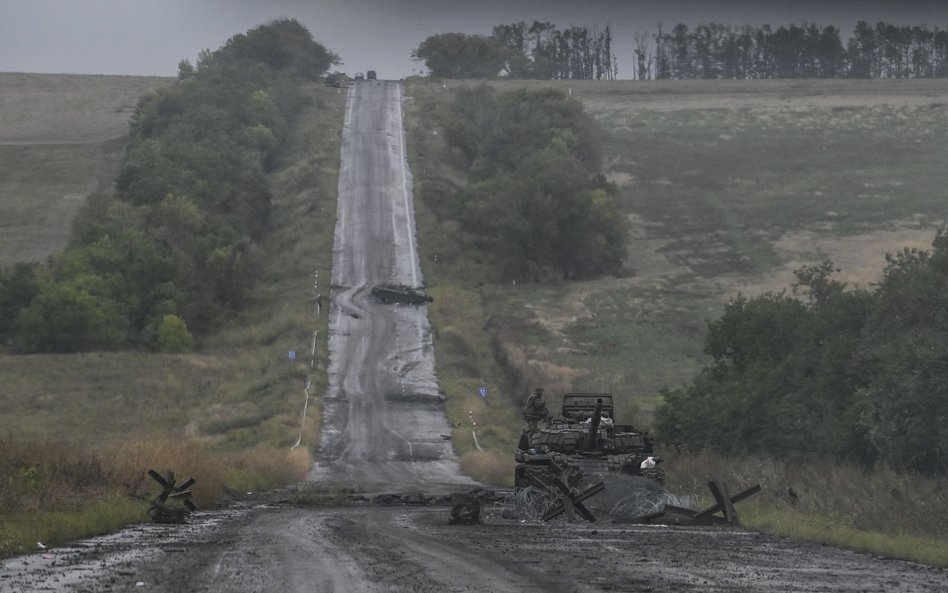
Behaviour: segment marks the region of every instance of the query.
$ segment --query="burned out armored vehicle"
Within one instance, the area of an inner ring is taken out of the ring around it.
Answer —
[[[551,478],[566,472],[576,475],[580,473],[588,478],[614,473],[643,476],[662,483],[665,474],[658,466],[662,459],[653,455],[652,443],[647,433],[637,430],[629,425],[615,424],[612,394],[564,394],[561,413],[548,418],[545,427],[523,432],[515,458],[518,464],[515,470],[515,487],[520,488],[536,483],[533,477],[538,476]]]
[[[370,293],[380,302],[384,304],[396,303],[401,304],[420,305],[432,302],[433,298],[427,295],[422,289],[403,285],[383,285],[375,286]]]

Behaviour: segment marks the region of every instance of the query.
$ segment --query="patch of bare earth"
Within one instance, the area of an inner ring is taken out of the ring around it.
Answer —
[[[880,279],[884,268],[886,253],[893,254],[907,248],[929,251],[936,232],[929,228],[897,228],[888,230],[879,230],[847,237],[825,236],[813,231],[788,232],[775,243],[775,247],[786,260],[784,264],[768,273],[757,277],[735,277],[723,280],[721,285],[725,298],[739,292],[748,296],[755,296],[768,292],[778,292],[789,289],[795,281],[794,271],[805,265],[817,264],[824,255],[833,262],[838,271],[835,277],[851,286],[869,287]]]

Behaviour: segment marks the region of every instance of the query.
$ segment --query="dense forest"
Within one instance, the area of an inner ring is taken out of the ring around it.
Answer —
[[[580,26],[559,29],[551,23],[538,21],[529,26],[524,22],[495,26],[491,36],[450,33],[430,36],[411,53],[414,59],[424,61],[432,76],[448,78],[493,78],[500,76],[518,79],[540,79],[551,80],[582,79],[613,80],[617,74],[617,59],[612,50],[612,31],[608,25],[604,28]]]
[[[617,189],[603,177],[597,145],[602,132],[578,102],[553,89],[525,90],[498,94],[486,85],[458,90],[455,100],[439,114],[447,140],[467,172],[467,186],[454,194],[423,194],[431,209],[443,219],[456,220],[463,240],[487,253],[499,278],[520,280],[575,279],[618,271],[625,255],[626,227],[616,202]]]
[[[846,459],[869,466],[879,463],[926,473],[946,473],[948,462],[948,233],[938,233],[931,251],[906,250],[888,257],[882,280],[871,290],[851,288],[834,279],[831,261],[797,270],[796,295],[768,294],[753,298],[737,297],[727,305],[723,316],[709,324],[705,347],[713,362],[688,386],[665,394],[665,402],[656,419],[664,439],[692,450],[711,448],[727,453],[766,453],[782,456]]]
[[[338,58],[313,40],[308,30],[295,20],[279,20],[235,36],[215,52],[204,51],[195,65],[182,60],[177,82],[141,100],[132,119],[129,142],[114,193],[92,194],[75,220],[71,245],[41,266],[17,266],[0,276],[0,339],[19,352],[65,352],[142,347],[166,351],[187,351],[193,346],[193,336],[207,333],[243,303],[254,282],[259,240],[267,233],[271,199],[266,176],[277,166],[284,140],[305,102],[302,84],[319,79]]]
[[[737,79],[860,78],[883,79],[931,78],[948,76],[948,30],[923,26],[898,26],[883,22],[873,25],[861,20],[847,39],[837,26],[806,23],[774,27],[709,23],[690,28],[681,23],[666,31],[660,24],[654,33],[635,36],[632,79]],[[522,21],[494,27],[491,36],[450,33],[430,36],[412,52],[414,58],[425,63],[432,76],[448,78],[578,79],[613,80],[618,74],[618,56],[614,53],[612,27],[571,26],[561,30],[551,23],[535,21],[531,26]]]

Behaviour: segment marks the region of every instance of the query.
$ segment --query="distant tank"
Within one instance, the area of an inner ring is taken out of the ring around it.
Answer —
[[[377,79],[377,75],[376,71],[372,70],[370,70],[366,72],[366,79],[369,80],[375,80]]]
[[[392,303],[396,303],[416,305],[425,304],[433,301],[433,298],[424,293],[421,289],[402,285],[381,285],[373,288],[371,292],[374,297],[379,301],[386,304]]]
[[[564,395],[561,413],[548,419],[545,427],[523,432],[516,455],[515,488],[522,488],[533,484],[530,475],[545,475],[551,477],[564,472],[574,473],[578,469],[586,480],[600,479],[613,472],[646,477],[660,483],[664,481],[664,471],[658,467],[662,460],[653,454],[652,442],[647,433],[628,425],[615,424],[612,394],[572,393]]]

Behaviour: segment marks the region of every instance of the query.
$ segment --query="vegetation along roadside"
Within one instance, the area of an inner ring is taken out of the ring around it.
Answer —
[[[146,467],[195,476],[197,502],[205,507],[238,492],[256,491],[301,479],[309,469],[320,413],[312,401],[305,422],[301,423],[305,384],[316,394],[326,385],[325,349],[318,345],[312,368],[308,356],[316,330],[321,340],[327,333],[313,314],[314,274],[328,285],[344,96],[317,83],[331,56],[297,22],[277,21],[234,37],[218,51],[204,54],[195,66],[182,62],[178,80],[138,104],[121,187],[138,189],[134,203],[119,195],[95,195],[77,221],[75,246],[27,274],[12,267],[4,271],[3,289],[26,285],[8,281],[18,273],[30,279],[34,290],[53,290],[86,312],[137,314],[111,326],[117,352],[98,341],[95,352],[72,354],[0,354],[0,404],[4,421],[0,457],[0,554],[8,555],[102,531],[142,518],[156,486],[142,477]],[[255,276],[221,309],[201,305],[207,286],[190,295],[184,290],[221,262],[218,290],[250,269]],[[168,315],[182,319],[174,341],[162,341],[161,326]],[[155,273],[184,274],[181,278],[135,275],[161,262]],[[251,176],[232,174],[238,156]],[[24,343],[7,333],[7,347],[20,349]],[[151,352],[155,350],[187,350],[188,334],[195,352]],[[141,280],[137,286],[123,286],[115,270],[126,280]],[[301,352],[297,362],[288,361],[287,351]],[[215,143],[235,153],[215,154]],[[71,344],[92,347],[81,335]],[[290,450],[299,438],[304,446]]]

